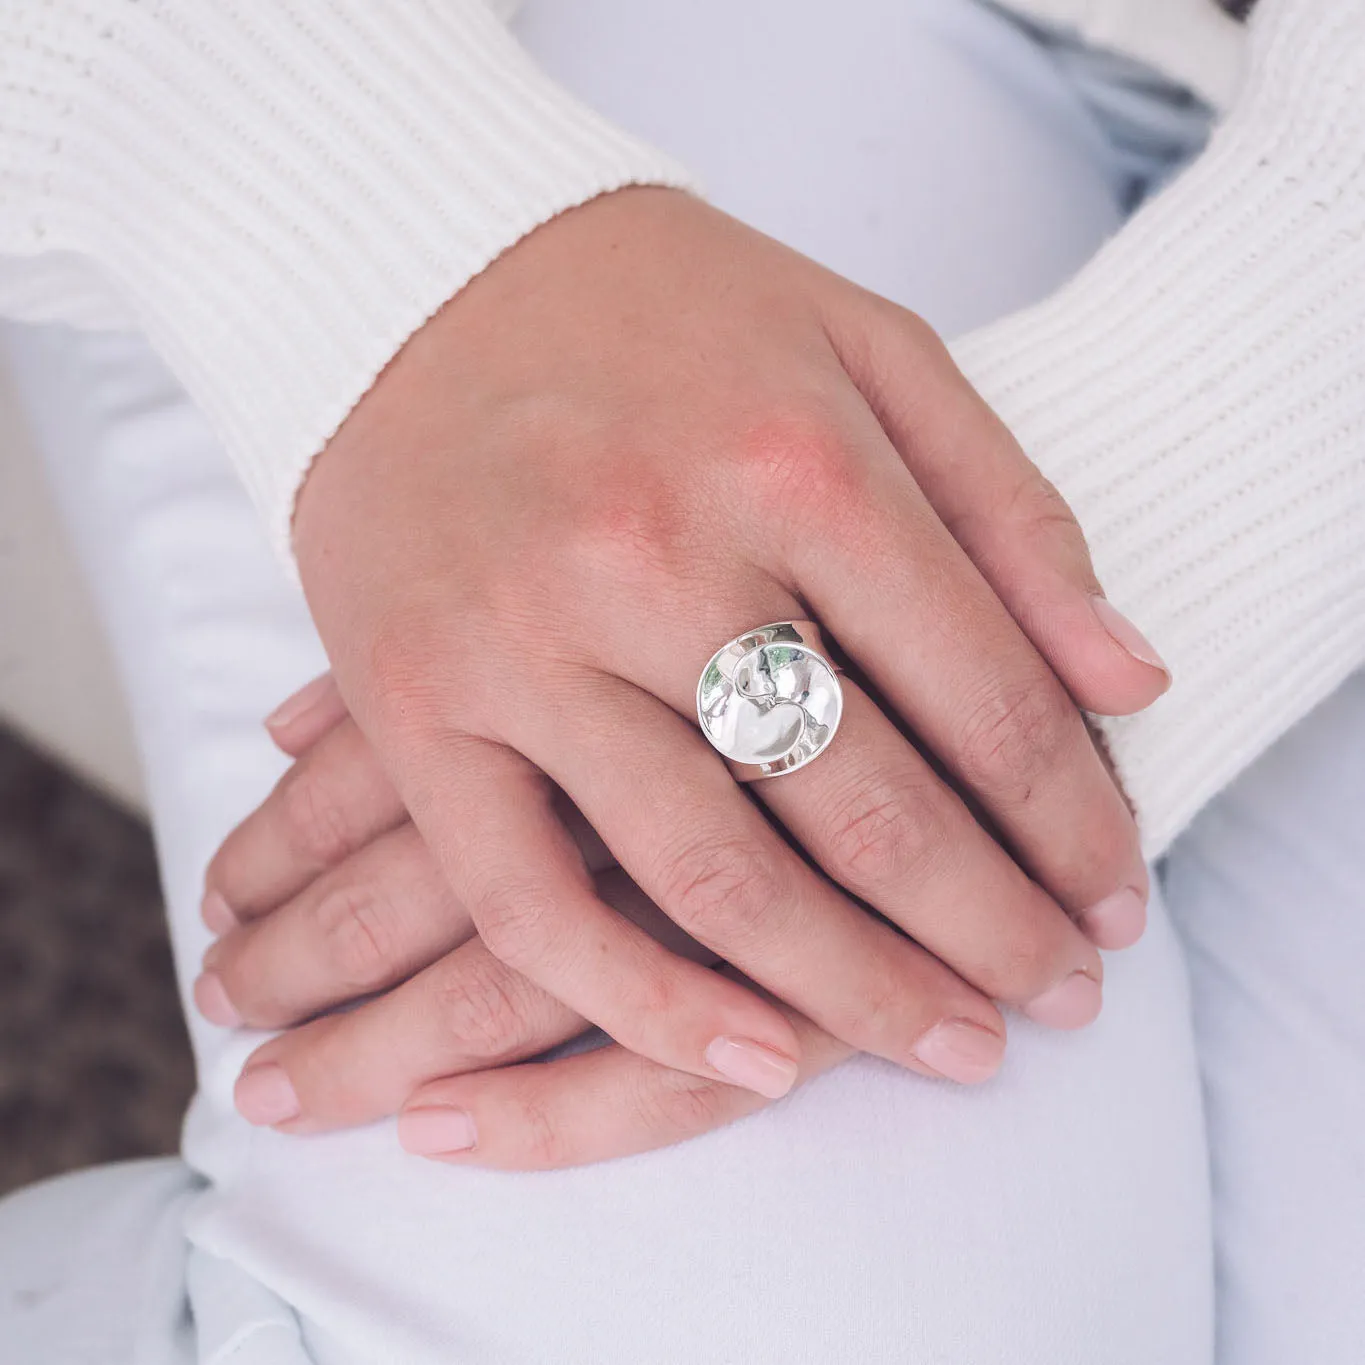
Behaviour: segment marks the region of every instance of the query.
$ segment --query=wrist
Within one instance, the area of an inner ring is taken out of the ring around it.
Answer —
[[[62,5],[26,19],[34,64],[0,118],[25,159],[15,177],[33,186],[32,238],[15,249],[66,253],[90,259],[116,287],[130,314],[220,431],[281,552],[286,555],[294,492],[310,460],[408,336],[502,251],[555,213],[631,183],[687,184],[687,174],[669,158],[611,126],[539,72],[482,0],[455,0],[436,6],[400,0],[379,9],[356,0],[280,0],[268,6],[224,0],[184,16],[173,6],[122,6],[110,24],[82,26]],[[23,135],[49,118],[52,105],[63,110],[57,138]]]

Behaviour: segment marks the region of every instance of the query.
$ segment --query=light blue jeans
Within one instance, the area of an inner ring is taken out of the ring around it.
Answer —
[[[674,1149],[584,1170],[517,1176],[443,1167],[403,1155],[388,1124],[311,1140],[251,1129],[232,1112],[230,1082],[257,1038],[227,1034],[190,1015],[200,1081],[180,1159],[100,1170],[33,1189],[0,1204],[0,1364],[405,1365],[1201,1365],[1357,1365],[1365,1333],[1362,1254],[1365,1017],[1356,981],[1365,943],[1358,813],[1365,805],[1365,685],[1355,681],[1222,797],[1171,855],[1143,944],[1109,960],[1105,1015],[1082,1035],[1057,1035],[1013,1020],[1008,1064],[993,1083],[967,1092],[857,1058],[751,1119]],[[720,205],[956,333],[1039,297],[1067,277],[1201,138],[1207,115],[1148,75],[1033,34],[971,0],[866,0],[834,9],[821,0],[696,0],[666,7],[629,0],[531,0],[520,33],[549,69],[607,113],[695,165]],[[14,330],[10,351],[66,517],[83,555],[128,686],[148,778],[178,967],[187,983],[208,940],[196,912],[204,865],[225,832],[263,796],[281,768],[259,718],[322,665],[300,598],[284,583],[209,427],[138,338]]]
[[[1203,148],[1215,118],[1215,111],[1190,91],[1147,66],[1126,57],[1089,46],[1064,30],[1025,20],[1006,11],[998,11],[1027,34],[1053,59],[1062,80],[1073,90],[1102,137],[1122,205],[1130,212],[1183,168]]]

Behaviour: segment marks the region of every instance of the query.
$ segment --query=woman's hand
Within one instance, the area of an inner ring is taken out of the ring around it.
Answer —
[[[219,1024],[288,1029],[251,1055],[238,1086],[238,1103],[248,1117],[298,1134],[366,1122],[400,1111],[399,1140],[419,1155],[518,1169],[571,1165],[669,1145],[752,1112],[762,1101],[756,1092],[678,1072],[613,1046],[548,1063],[513,1065],[581,1033],[584,1021],[490,955],[474,935],[469,915],[453,898],[363,739],[350,719],[329,674],[284,703],[267,724],[280,746],[297,760],[270,798],[233,833],[210,867],[209,882],[232,891],[240,903],[260,906],[278,888],[303,886],[278,904],[239,923],[216,888],[205,899],[205,919],[218,937],[194,992],[203,1012]],[[564,804],[561,812],[605,902],[685,956],[711,966],[715,957],[682,934],[626,877],[575,810]],[[316,854],[297,821],[299,810],[343,809],[350,793],[362,792],[396,824],[309,881]],[[788,1010],[802,1052],[801,1079],[827,1068],[850,1050]],[[974,1066],[956,1049],[939,1058],[943,1073],[965,1083],[988,1078],[1000,1058],[994,1037],[983,1033]],[[355,1008],[319,1017],[322,1012],[348,1003]]]
[[[592,1162],[674,1143],[751,1112],[764,1101],[756,1091],[672,1070],[613,1045],[548,1063],[513,1065],[583,1033],[585,1021],[492,956],[476,937],[467,911],[456,902],[344,707],[328,674],[283,705],[271,724],[272,734],[297,761],[272,795],[227,841],[210,868],[209,881],[232,890],[240,903],[263,905],[269,887],[298,886],[314,863],[311,849],[296,842],[301,791],[328,791],[328,805],[363,789],[398,822],[269,910],[237,920],[217,890],[205,897],[205,919],[217,937],[194,992],[201,1009],[214,1023],[287,1029],[253,1053],[237,1086],[238,1105],[247,1117],[297,1134],[362,1123],[400,1112],[399,1139],[415,1154],[528,1170]],[[682,934],[628,879],[571,806],[562,811],[605,902],[685,957],[712,966],[715,956]],[[850,1051],[793,1012],[785,1011],[800,1043],[802,1079],[834,1063]],[[956,1074],[963,1081],[983,1079],[994,1071],[999,1055],[995,1035],[982,1034],[980,1065]]]
[[[642,890],[691,936],[845,1043],[911,1065],[942,1025],[1003,1038],[995,998],[1059,1026],[1083,1025],[1099,1010],[1101,965],[1092,940],[1117,946],[1140,933],[1146,878],[1131,817],[1092,745],[1076,704],[1121,712],[1147,703],[1166,686],[1164,671],[1126,650],[1108,628],[1077,526],[920,321],[680,192],[638,188],[603,197],[536,230],[474,281],[408,343],[331,442],[303,488],[295,527],[300,570],[342,693],[487,951],[632,1050],[675,1069],[772,1089],[795,1076],[799,1049],[790,1020],[767,999],[666,949],[602,900],[553,807],[556,784],[576,804]],[[698,672],[719,644],[757,623],[815,615],[887,703],[847,680],[845,719],[834,745],[807,769],[751,789],[830,879],[791,849],[700,736],[690,718]],[[360,844],[380,817],[364,804],[312,813],[321,847]],[[927,749],[1000,831],[1010,857],[917,748]]]

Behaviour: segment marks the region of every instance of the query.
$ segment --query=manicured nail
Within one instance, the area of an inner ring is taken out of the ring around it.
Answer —
[[[772,1099],[777,1099],[787,1094],[796,1081],[798,1070],[796,1062],[768,1047],[749,1039],[718,1036],[705,1050],[705,1060],[717,1073],[732,1083]]]
[[[946,1078],[965,1084],[971,1084],[986,1080],[997,1071],[1004,1053],[1005,1040],[997,1034],[971,1021],[964,1019],[950,1019],[935,1026],[922,1036],[914,1049],[915,1056],[923,1063]]]
[[[1108,950],[1120,950],[1130,947],[1140,939],[1145,929],[1147,916],[1144,900],[1134,888],[1126,887],[1105,898],[1079,915],[1080,926],[1097,947]]]
[[[237,927],[238,920],[224,897],[214,889],[205,894],[201,906],[201,918],[210,931],[218,937]]]
[[[416,1108],[404,1111],[397,1118],[397,1132],[400,1144],[406,1151],[419,1156],[434,1156],[471,1150],[477,1144],[477,1132],[473,1118],[468,1112],[454,1107],[442,1106]]]
[[[241,1016],[232,1004],[221,978],[212,972],[205,972],[198,977],[193,986],[193,996],[196,1006],[203,1017],[216,1025],[227,1028],[237,1028],[242,1022]]]
[[[266,1063],[244,1071],[236,1083],[234,1097],[237,1110],[250,1123],[260,1126],[275,1125],[297,1117],[301,1109],[296,1093],[287,1075],[280,1066]]]
[[[1099,1014],[1102,1003],[1101,986],[1083,971],[1076,971],[1045,993],[1023,1007],[1023,1013],[1038,1023],[1057,1029],[1078,1029],[1092,1022]]]
[[[336,689],[331,673],[326,673],[311,681],[287,699],[265,718],[264,723],[267,729],[274,730],[288,727]]]
[[[1140,662],[1163,671],[1170,677],[1170,670],[1153,645],[1136,626],[1104,597],[1096,595],[1091,598],[1093,610],[1105,630],[1131,655]]]

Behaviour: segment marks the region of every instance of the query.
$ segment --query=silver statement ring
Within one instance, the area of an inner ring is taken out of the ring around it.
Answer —
[[[778,622],[743,633],[722,647],[705,666],[697,687],[697,716],[706,739],[728,760],[732,772],[740,782],[790,773],[812,761],[830,745],[841,719],[843,699],[836,666],[826,656],[818,628],[810,621]]]

